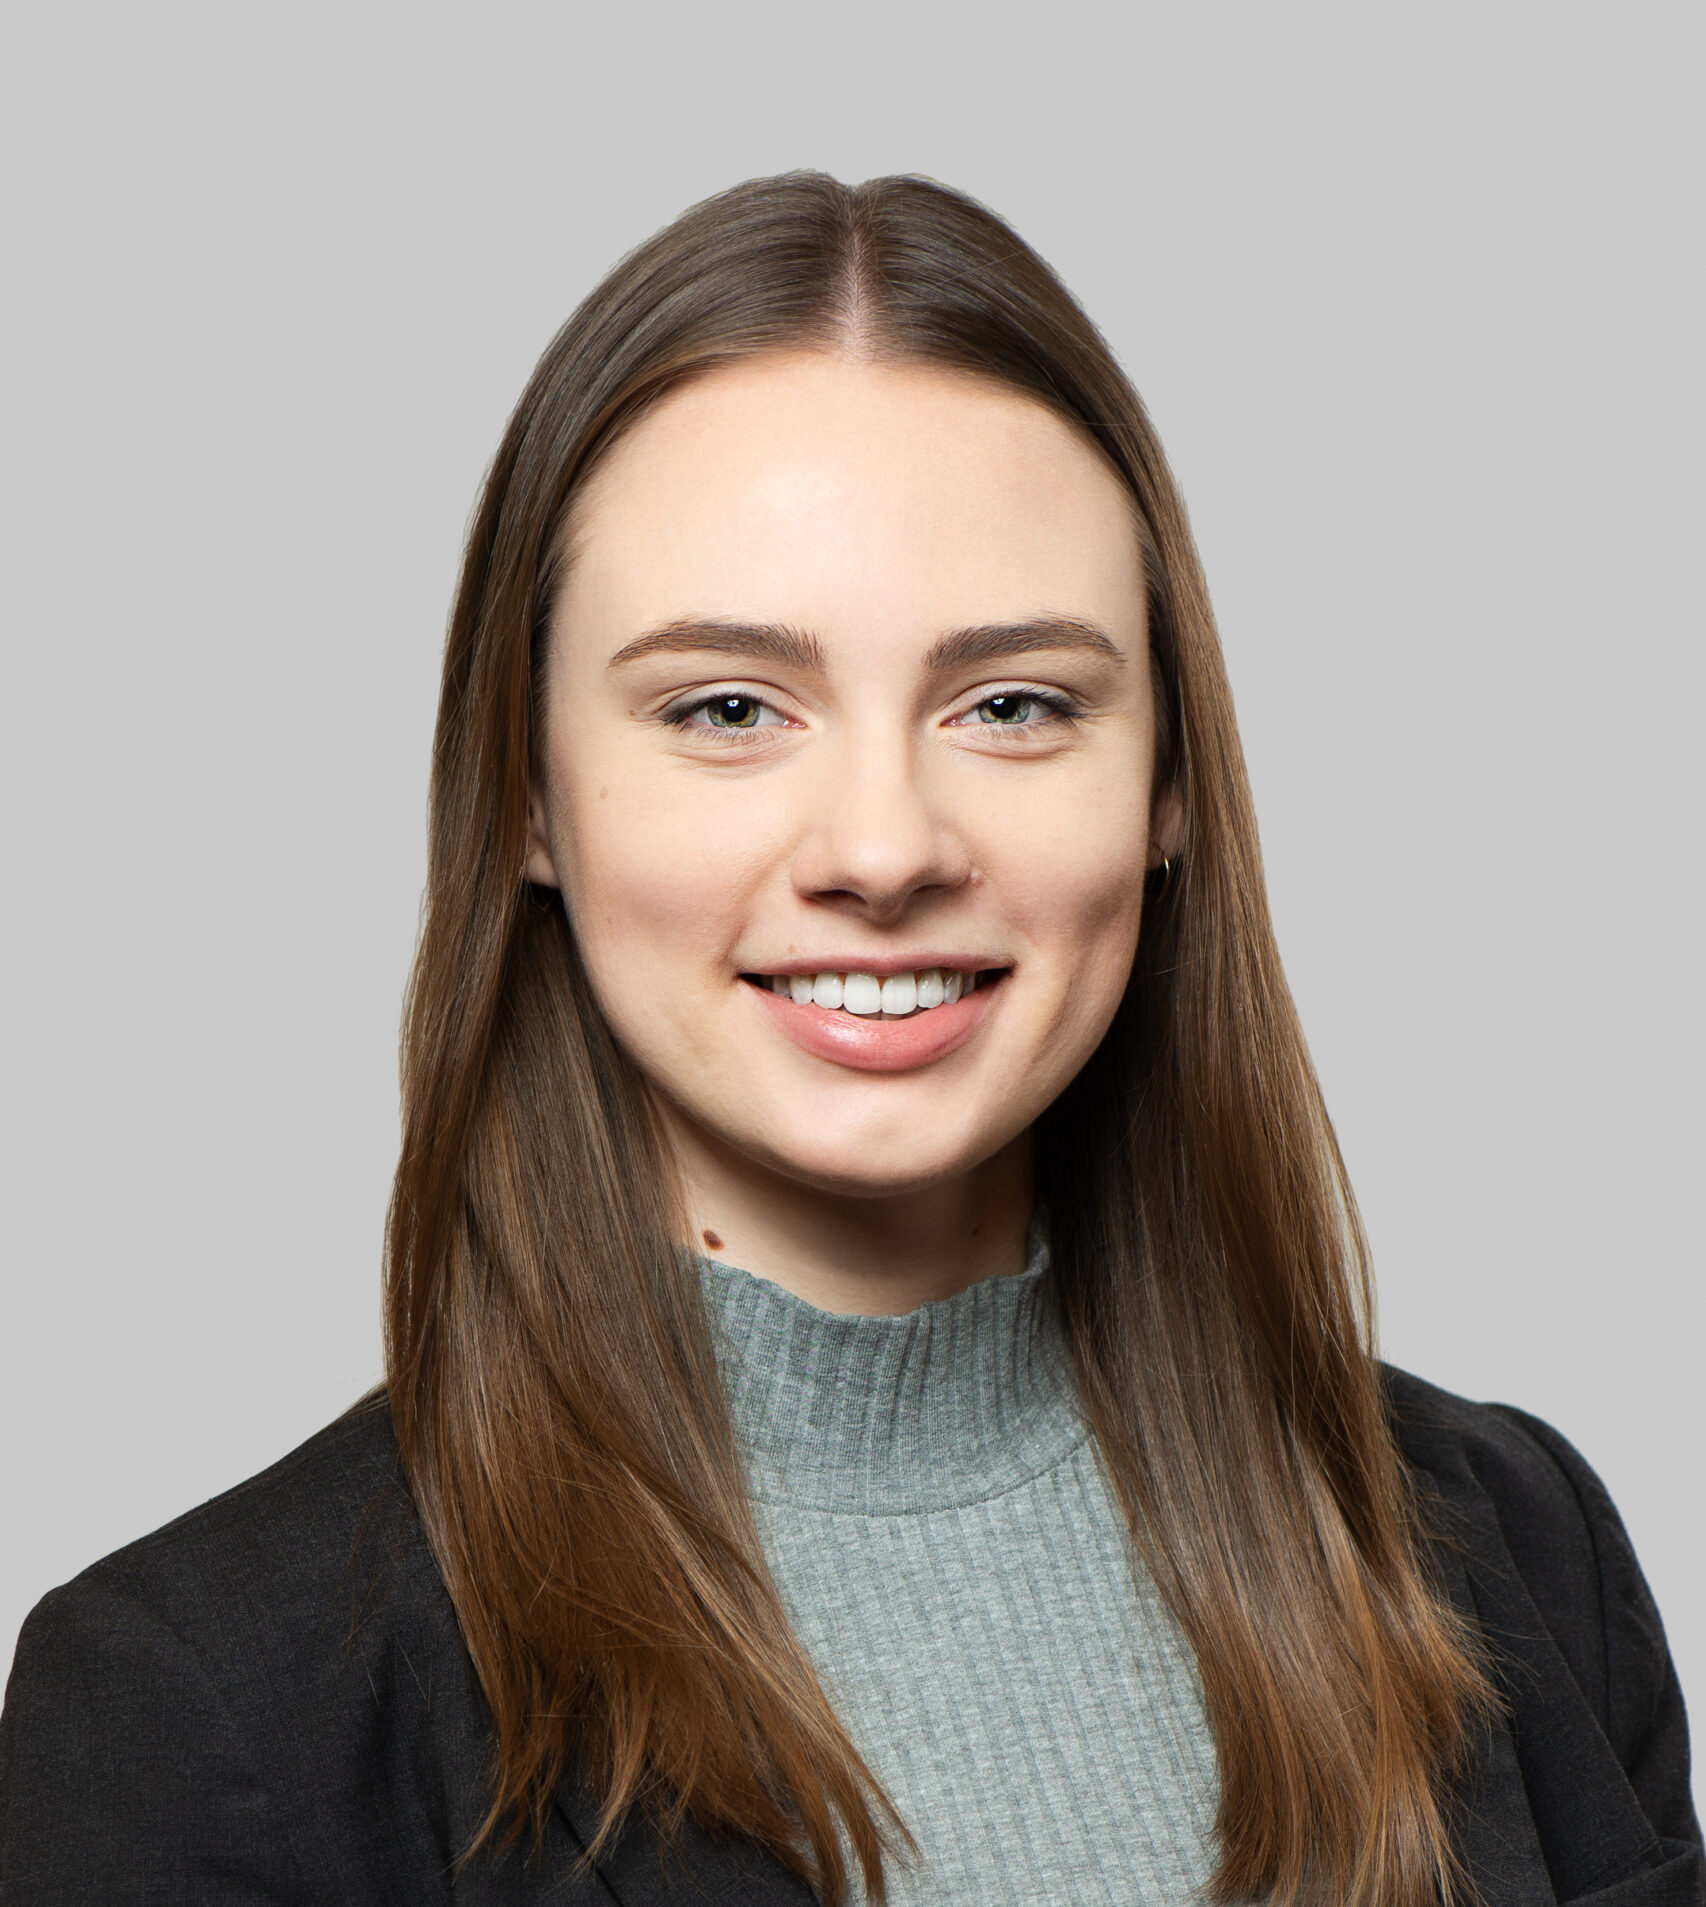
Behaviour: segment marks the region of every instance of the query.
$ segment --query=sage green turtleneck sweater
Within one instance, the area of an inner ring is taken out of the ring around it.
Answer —
[[[1047,1253],[1037,1245],[1024,1275],[993,1278],[900,1318],[831,1315],[726,1264],[705,1265],[721,1362],[767,1556],[796,1631],[845,1725],[920,1845],[919,1861],[889,1871],[897,1907],[992,1907],[996,1903],[1180,1905],[1209,1878],[1217,1766],[1193,1657],[1133,1552],[1078,1407],[1069,1351],[1046,1297]]]

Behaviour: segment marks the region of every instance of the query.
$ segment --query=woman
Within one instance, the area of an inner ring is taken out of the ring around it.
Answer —
[[[404,1138],[389,1227],[387,1387],[270,1472],[91,1570],[40,1605],[23,1636],[4,1714],[6,1900],[1026,1901],[1686,1902],[1705,1898],[1680,1698],[1650,1598],[1604,1492],[1555,1432],[1380,1368],[1366,1346],[1364,1240],[1275,953],[1229,693],[1182,507],[1141,407],[1097,333],[1042,263],[986,211],[928,182],[793,176],[750,184],[694,210],[619,266],[552,343],[487,478],[451,625],[435,754],[428,902],[404,1031]]]

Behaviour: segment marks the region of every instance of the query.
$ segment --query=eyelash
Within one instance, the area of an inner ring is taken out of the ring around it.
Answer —
[[[992,700],[1003,698],[1031,702],[1047,710],[1050,718],[1075,724],[1083,713],[1072,698],[1059,692],[1026,687],[998,688],[962,712],[951,726],[974,726],[965,719]],[[677,731],[688,729],[694,717],[719,702],[737,698],[755,703],[761,708],[780,714],[775,705],[761,696],[723,689],[712,693],[706,693],[664,711],[660,719]],[[715,736],[718,742],[744,746],[776,725],[747,728],[720,727],[707,723],[695,726],[698,733]],[[1031,722],[1010,724],[992,723],[975,726],[1021,731],[1042,727],[1043,723]]]
[[[750,702],[772,713],[781,714],[774,704],[757,694],[727,688],[696,696],[687,702],[675,705],[663,712],[660,718],[666,725],[678,731],[685,730],[691,725],[691,718],[720,702],[737,699]],[[727,728],[706,723],[696,726],[696,733],[715,737],[720,743],[744,744],[761,734],[769,732],[771,725],[761,728]]]
[[[965,719],[993,700],[1004,699],[1035,704],[1048,711],[1050,718],[1074,723],[1081,718],[1082,710],[1072,698],[1060,692],[1024,687],[998,689],[983,697],[957,717],[955,725],[973,726]],[[992,723],[980,725],[992,728],[1027,729],[1046,725],[1041,723],[1007,724]]]

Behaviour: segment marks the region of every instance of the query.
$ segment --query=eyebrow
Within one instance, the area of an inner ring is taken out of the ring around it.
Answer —
[[[1041,650],[1084,650],[1119,663],[1125,659],[1118,645],[1097,625],[1072,617],[1046,616],[1009,623],[975,626],[955,631],[934,643],[926,658],[926,668],[935,673]]]
[[[822,674],[827,666],[823,647],[815,635],[787,625],[757,624],[713,618],[690,618],[671,622],[640,635],[618,650],[607,665],[613,667],[658,654],[716,653]],[[926,670],[937,673],[1041,650],[1084,650],[1118,663],[1126,660],[1117,644],[1097,625],[1074,617],[1044,616],[1015,622],[972,626],[953,631],[933,644],[925,659]]]
[[[694,618],[672,622],[644,633],[619,649],[607,665],[613,667],[657,654],[717,653],[821,674],[827,662],[817,637],[789,626]]]

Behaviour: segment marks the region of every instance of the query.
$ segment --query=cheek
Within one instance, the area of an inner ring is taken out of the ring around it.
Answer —
[[[1140,932],[1148,851],[1147,788],[1109,790],[1109,799],[1074,803],[1070,814],[1035,815],[1023,835],[1009,836],[1011,911],[1034,963],[1029,1035],[1036,1057],[1031,1089],[1039,1099],[1037,1112],[1073,1078],[1103,1038],[1125,993]]]
[[[1064,961],[1099,963],[1122,956],[1127,967],[1136,941],[1149,848],[1147,785],[1139,777],[1122,778],[1111,787],[1094,785],[1072,789],[1066,799],[1036,802],[1008,817],[1008,826],[991,836],[991,855],[999,857],[1028,934]]]
[[[590,974],[599,987],[631,974],[690,984],[694,973],[725,960],[744,916],[743,904],[758,874],[761,856],[751,843],[722,825],[704,802],[674,801],[654,776],[643,786],[589,762],[586,774],[561,777],[554,815],[557,856],[566,904]]]

